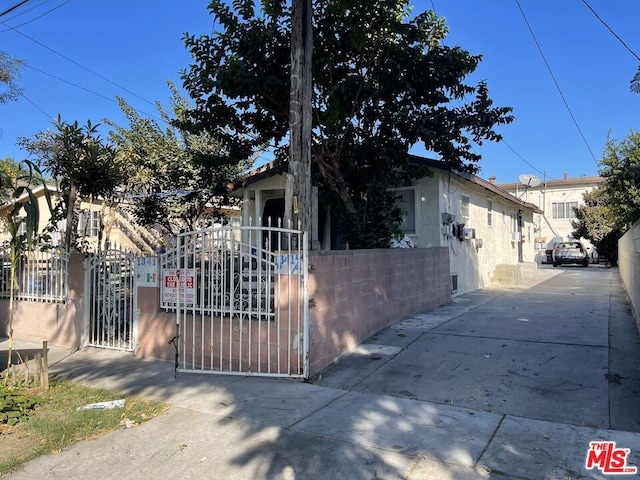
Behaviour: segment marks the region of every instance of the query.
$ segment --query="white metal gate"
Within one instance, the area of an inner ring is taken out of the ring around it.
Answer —
[[[134,349],[136,334],[137,292],[135,270],[136,265],[134,254],[116,250],[108,250],[87,258],[85,269],[85,289],[87,301],[85,305],[85,344],[96,347],[129,351]]]
[[[306,378],[308,374],[308,317],[307,284],[308,277],[306,236],[302,231],[277,227],[222,227],[179,234],[175,249],[162,256],[162,306],[176,311],[176,335],[173,341],[177,350],[176,369],[181,372],[216,373],[247,375],[280,376]]]

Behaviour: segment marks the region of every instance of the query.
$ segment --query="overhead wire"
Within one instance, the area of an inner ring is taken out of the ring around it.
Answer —
[[[57,76],[44,71],[32,66],[27,63],[24,65],[25,67],[33,70],[62,82],[74,87],[82,90],[91,94],[115,103],[119,103],[115,99],[99,93],[93,90],[84,87],[69,81]],[[156,116],[137,109],[134,110],[156,120],[162,121],[164,124],[164,120]]]
[[[12,30],[33,42],[59,56],[79,67],[105,81],[117,87],[143,101],[151,105],[155,106],[154,102],[148,100],[135,93],[100,74],[84,66],[65,55],[51,48],[39,41],[27,35],[15,28],[8,25],[4,22],[0,22],[7,26]]]
[[[516,156],[531,168],[549,178],[553,179],[553,177],[548,176],[546,173],[539,169],[529,162],[510,145],[503,139],[500,141],[505,144]],[[433,11],[437,16],[436,12],[434,0],[431,0],[431,6]],[[480,171],[477,175],[482,176]]]
[[[503,139],[500,141],[505,144],[509,150],[510,150],[520,159],[526,164],[534,170],[546,177],[544,178],[554,179],[553,177],[549,176],[546,172],[539,169],[529,162],[512,147]]]
[[[31,0],[24,0],[19,3],[2,12],[0,12],[0,17],[1,17],[9,13],[25,4],[29,2]]]
[[[17,28],[26,25],[47,15],[60,8],[71,1],[72,0],[66,0],[61,4],[44,13],[25,22],[16,26],[15,28]],[[8,31],[15,27],[11,27],[8,29],[4,30],[0,30],[0,34]],[[15,15],[17,16],[15,16],[11,18],[15,18],[20,15]],[[34,8],[27,10],[28,11],[32,10]],[[26,11],[21,13],[26,13]],[[25,3],[27,2],[22,2]]]
[[[633,51],[621,38],[595,11],[589,4],[586,0],[581,0],[584,4],[593,14],[609,31],[640,63],[640,56]]]
[[[38,110],[45,115],[48,119],[52,119],[53,117],[46,112],[39,106],[29,98],[24,95],[25,94],[20,94],[20,96],[30,103]]]
[[[565,97],[559,84],[557,81],[540,45],[521,5],[519,0],[515,0],[526,25],[532,37],[554,83],[563,101],[565,106],[585,145],[597,167],[598,171],[600,171],[600,165],[589,145]]]

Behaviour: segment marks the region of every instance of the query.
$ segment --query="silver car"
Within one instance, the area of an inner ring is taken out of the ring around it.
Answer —
[[[565,241],[557,243],[552,254],[553,266],[556,267],[562,264],[579,264],[586,268],[589,263],[589,258],[587,250],[581,241]]]

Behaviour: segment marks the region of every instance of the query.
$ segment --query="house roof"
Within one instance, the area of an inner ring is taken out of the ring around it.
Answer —
[[[276,161],[274,160],[248,172],[246,176],[243,179],[240,186],[237,188],[242,188],[248,186],[278,173],[278,166]]]
[[[606,182],[605,178],[597,176],[581,176],[583,177],[566,178],[555,180],[549,179],[544,181],[540,186],[534,187],[526,187],[529,189],[541,189],[545,187],[547,188],[560,189],[570,187],[590,186]],[[521,188],[524,186],[519,183],[506,183],[497,185],[504,190],[516,190],[516,188]]]
[[[535,213],[543,214],[538,206],[532,203],[523,201],[511,194],[502,187],[487,181],[475,175],[465,172],[461,172],[453,168],[443,161],[414,156],[410,156],[410,161],[414,164],[451,173],[504,199],[510,202],[531,210]]]
[[[446,162],[413,155],[409,155],[410,162],[416,165],[440,170],[449,172],[467,181],[487,190],[504,199],[510,202],[531,210],[535,213],[544,213],[537,206],[531,203],[522,201],[508,192],[503,188],[469,173],[457,171],[450,166]],[[243,180],[240,188],[246,187],[259,181],[278,173],[278,166],[274,160],[264,165],[249,172]]]

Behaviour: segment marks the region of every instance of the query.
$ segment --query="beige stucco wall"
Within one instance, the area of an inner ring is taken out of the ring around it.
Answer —
[[[640,329],[640,221],[637,221],[633,226],[618,242],[618,262],[620,274],[631,303],[634,316]]]

